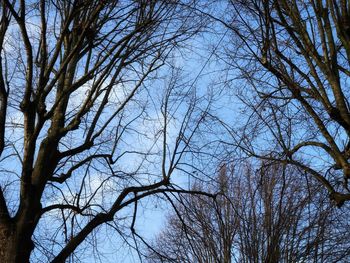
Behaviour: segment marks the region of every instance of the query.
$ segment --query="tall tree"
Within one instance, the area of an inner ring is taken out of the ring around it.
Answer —
[[[350,29],[350,1],[339,1],[259,0],[248,1],[218,1],[216,8],[199,10],[224,26],[228,39],[228,43],[219,55],[231,69],[232,85],[240,87],[237,93],[246,107],[243,109],[249,117],[247,124],[240,130],[232,131],[233,143],[249,155],[270,160],[277,160],[298,166],[319,180],[328,191],[332,200],[339,206],[350,199],[348,180],[350,176],[350,113],[348,84],[350,73]]]
[[[209,189],[219,193],[215,199],[201,196],[191,196],[187,195],[173,202],[175,212],[170,213],[165,227],[157,237],[154,246],[148,250],[148,262],[215,262],[219,263],[244,262],[248,263],[253,262],[347,262],[350,257],[348,249],[348,224],[345,219],[347,214],[334,209],[325,195],[321,185],[317,182],[308,180],[304,174],[292,167],[264,163],[259,170],[255,170],[253,166],[248,164],[240,165],[236,164],[234,169],[224,166],[220,170],[216,183]],[[197,184],[194,188],[203,190],[209,186]],[[300,182],[306,183],[301,187]]]
[[[148,92],[153,79],[162,74],[159,70],[176,48],[198,31],[201,23],[190,10],[180,10],[179,4],[174,1],[83,1],[79,0],[67,1],[18,1],[2,0],[0,6],[0,138],[0,262],[29,262],[30,258],[39,257],[44,261],[65,262],[102,224],[118,230],[117,212],[147,196],[164,191],[177,191],[170,182],[170,177],[184,154],[199,124],[205,116],[196,103],[199,99],[174,82],[180,78],[174,70],[168,86],[156,92],[161,103],[150,110],[148,106],[154,103]],[[180,107],[182,111],[182,118],[176,119],[178,125],[174,124],[174,113]],[[174,100],[175,94],[184,94],[188,97]]]

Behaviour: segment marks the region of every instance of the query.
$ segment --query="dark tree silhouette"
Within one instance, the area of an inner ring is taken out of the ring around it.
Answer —
[[[202,196],[185,195],[173,202],[175,212],[171,212],[168,218],[166,226],[158,236],[152,249],[148,249],[148,262],[215,262],[219,263],[244,262],[348,262],[350,255],[348,248],[349,236],[348,223],[346,219],[346,211],[337,210],[333,208],[319,183],[314,181],[308,181],[307,177],[292,167],[264,163],[259,170],[254,170],[253,166],[248,164],[240,165],[234,165],[234,169],[223,166],[220,170],[215,186],[209,187],[199,183],[195,184],[194,189],[199,190],[214,191],[219,193],[215,199]]]
[[[218,54],[232,70],[227,81],[237,88],[237,94],[246,107],[243,109],[248,116],[246,125],[231,132],[233,139],[230,143],[244,151],[248,155],[271,160],[277,160],[298,166],[319,180],[328,191],[332,200],[339,206],[350,199],[348,180],[350,176],[350,141],[349,137],[350,131],[349,93],[348,84],[350,73],[349,63],[350,59],[349,31],[350,17],[350,1],[337,1],[262,0],[246,1],[232,0],[230,1],[216,1],[216,7],[197,9],[197,13],[203,14],[224,26],[228,41]]]
[[[205,114],[196,105],[197,99],[189,93],[187,97],[175,100],[173,94],[185,94],[185,88],[173,83],[181,77],[170,66],[167,70],[172,73],[171,80],[165,88],[159,89],[160,81],[156,92],[149,90],[153,80],[165,73],[160,69],[171,55],[188,39],[200,29],[202,21],[194,16],[192,11],[183,9],[176,1],[89,1],[73,0],[45,1],[3,0],[0,4],[1,19],[0,26],[0,262],[29,262],[31,256],[37,260],[57,262],[64,262],[69,258],[73,258],[78,246],[91,246],[90,239],[103,224],[117,230],[122,218],[115,217],[121,210],[147,196],[166,191],[181,191],[172,186],[170,179]],[[155,106],[157,114],[151,115],[149,91],[159,96],[160,104]],[[174,125],[174,112],[180,105],[185,114],[176,119],[178,125]]]

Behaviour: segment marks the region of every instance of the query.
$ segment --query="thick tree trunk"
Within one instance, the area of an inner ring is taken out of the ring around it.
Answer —
[[[0,224],[0,262],[5,263],[22,263],[29,262],[30,255],[34,247],[32,240],[27,238],[23,235],[19,235],[16,230],[13,224]]]

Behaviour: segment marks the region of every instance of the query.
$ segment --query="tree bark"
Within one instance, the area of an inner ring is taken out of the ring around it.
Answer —
[[[2,223],[0,226],[0,262],[9,263],[18,263],[29,262],[30,255],[34,247],[33,241],[29,238],[25,237],[29,235],[22,235],[17,232],[15,227],[13,223]]]

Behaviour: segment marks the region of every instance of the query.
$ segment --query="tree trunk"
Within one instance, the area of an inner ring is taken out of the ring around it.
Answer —
[[[7,263],[20,263],[29,262],[30,255],[34,247],[32,240],[27,238],[23,235],[18,235],[13,224],[0,224],[0,262]]]

